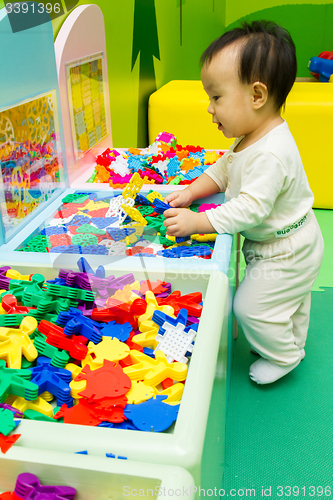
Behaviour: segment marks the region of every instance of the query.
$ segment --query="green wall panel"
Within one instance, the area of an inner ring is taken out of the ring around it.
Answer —
[[[286,28],[291,34],[296,46],[298,68],[297,77],[307,77],[311,76],[307,68],[309,58],[316,56],[321,52],[325,50],[333,50],[333,3],[324,5],[309,5],[305,4],[299,5],[286,5],[264,9],[258,12],[254,12],[239,19],[235,22],[227,26],[226,29],[231,29],[239,25],[241,21],[249,21],[264,19],[272,20]]]
[[[237,0],[235,3],[235,0],[226,0],[226,24],[228,25],[233,23],[239,19],[239,18],[264,9],[268,9],[279,6],[298,5],[307,5],[305,4],[320,5],[329,4],[333,2],[327,0],[293,0],[288,2],[281,0],[258,0],[255,2],[251,2],[248,0]]]

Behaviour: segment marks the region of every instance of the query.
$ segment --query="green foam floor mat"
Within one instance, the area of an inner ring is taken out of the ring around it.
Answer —
[[[312,308],[305,358],[296,369],[275,383],[267,386],[259,386],[250,380],[248,374],[249,367],[257,358],[250,350],[249,345],[241,331],[235,344],[226,430],[226,451],[223,484],[226,496],[254,496],[253,492],[246,495],[245,489],[254,489],[256,497],[284,498],[288,496],[303,498],[333,497],[333,333],[332,320],[333,288],[323,288],[320,292],[312,291]],[[262,488],[266,489],[266,495],[263,494]]]

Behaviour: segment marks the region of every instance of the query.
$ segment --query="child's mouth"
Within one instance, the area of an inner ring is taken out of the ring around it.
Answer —
[[[222,131],[221,130],[223,129],[223,125],[220,123],[218,123],[218,130]]]

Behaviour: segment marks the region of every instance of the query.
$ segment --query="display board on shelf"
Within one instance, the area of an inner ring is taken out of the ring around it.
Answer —
[[[63,168],[59,154],[60,149],[59,138],[59,120],[57,110],[55,89],[48,93],[40,94],[31,99],[22,101],[14,106],[4,109],[0,109],[0,152],[1,178],[0,207],[6,241],[20,221],[50,197],[64,179]]]
[[[108,133],[108,128],[106,116],[104,65],[104,59],[103,52],[95,55],[83,58],[73,62],[66,64],[67,85],[69,104],[75,159],[77,160],[82,157],[85,152],[99,143]]]
[[[64,147],[61,111],[59,103],[59,92],[54,47],[53,29],[51,20],[39,26],[32,10],[26,15],[22,11],[20,15],[29,17],[31,26],[17,33],[13,33],[6,9],[0,10],[0,45],[2,52],[2,67],[7,70],[0,72],[0,196],[1,215],[0,224],[0,244],[8,242],[40,212],[65,189],[67,182],[66,160],[63,155]]]
[[[88,169],[95,164],[96,156],[112,146],[107,59],[105,37],[105,29],[103,13],[97,5],[79,5],[71,12],[62,25],[55,40],[54,44],[59,86],[65,144],[66,160],[70,185]]]

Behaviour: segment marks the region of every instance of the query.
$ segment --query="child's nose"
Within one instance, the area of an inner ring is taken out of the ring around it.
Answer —
[[[215,111],[214,110],[214,106],[213,108],[211,101],[210,103],[207,110],[209,114],[212,114],[213,115]]]

